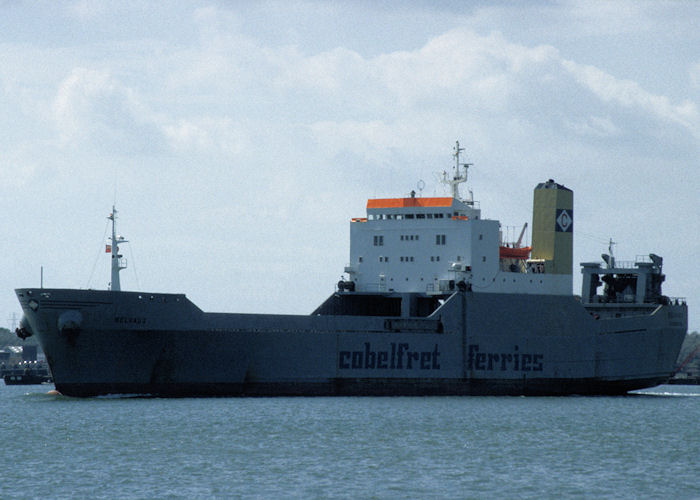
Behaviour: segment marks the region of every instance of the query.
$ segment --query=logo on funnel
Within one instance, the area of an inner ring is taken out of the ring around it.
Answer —
[[[573,211],[565,209],[557,209],[556,216],[556,221],[555,232],[572,232],[573,228]]]

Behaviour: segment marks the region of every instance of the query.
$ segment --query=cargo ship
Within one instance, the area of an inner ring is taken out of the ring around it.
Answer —
[[[499,221],[483,218],[472,193],[460,195],[460,185],[466,182],[469,164],[460,162],[460,143],[455,144],[452,172],[442,174],[450,196],[425,197],[413,191],[405,197],[368,200],[365,215],[350,220],[350,260],[328,298],[309,315],[284,315],[204,312],[183,294],[121,291],[119,273],[127,266],[118,249],[126,240],[116,234],[116,209],[111,213],[111,282],[108,290],[20,288],[15,291],[24,313],[17,335],[36,335],[47,358],[57,391],[69,396],[128,394],[164,397],[211,396],[581,395],[592,394],[621,394],[666,382],[672,373],[687,327],[687,302],[662,295],[662,258],[652,253],[633,262],[617,262],[612,252],[603,255],[604,262],[582,262],[582,295],[572,294],[574,216],[572,191],[551,179],[534,187],[531,245],[505,241]]]

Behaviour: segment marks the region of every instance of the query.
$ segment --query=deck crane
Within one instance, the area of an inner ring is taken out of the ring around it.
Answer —
[[[516,248],[520,248],[521,246],[522,240],[528,225],[528,224],[529,223],[525,222],[517,241],[516,240],[515,247]]]

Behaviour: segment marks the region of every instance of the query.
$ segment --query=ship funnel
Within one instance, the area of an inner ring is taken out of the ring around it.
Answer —
[[[531,259],[544,259],[546,273],[571,275],[573,267],[573,191],[551,179],[546,182],[538,184],[534,191]]]

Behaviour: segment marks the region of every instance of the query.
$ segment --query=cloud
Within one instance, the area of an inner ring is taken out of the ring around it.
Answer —
[[[275,81],[276,86],[283,88],[305,87],[324,92],[336,93],[341,90],[346,91],[359,77],[364,78],[371,77],[370,68],[367,60],[354,51],[343,48],[339,48],[306,57],[293,47],[283,47],[275,50],[266,49],[264,53],[271,67],[276,74]]]
[[[653,94],[645,90],[636,82],[629,80],[621,80],[593,66],[580,64],[567,60],[562,60],[562,67],[572,75],[576,81],[605,102],[618,104],[648,114],[663,121],[676,123],[689,131],[696,139],[700,139],[700,117],[695,103],[686,101],[679,105],[673,105],[667,97]]]
[[[700,89],[700,62],[696,62],[690,67],[689,71],[691,84],[697,89]]]
[[[60,84],[53,102],[53,114],[60,144],[65,147],[91,147],[95,150],[117,154],[133,153],[156,154],[167,150],[177,152],[222,152],[235,155],[247,141],[244,129],[227,116],[191,116],[185,112],[178,117],[178,106],[166,106],[157,111],[144,104],[145,99],[154,103],[153,95],[141,95],[148,89],[139,90],[124,84],[107,71],[79,67],[74,69]],[[177,99],[172,95],[166,102],[174,103]]]
[[[228,118],[202,118],[188,119],[182,118],[173,123],[164,124],[162,128],[171,148],[177,151],[196,151],[201,152],[216,151],[232,155],[238,154],[249,145],[248,133],[245,127]]]
[[[96,18],[103,16],[107,11],[107,4],[100,2],[88,0],[78,0],[70,3],[67,7],[68,13],[74,16],[81,21],[88,22]]]
[[[235,32],[239,31],[243,22],[239,15],[233,10],[227,9],[223,9],[210,5],[210,6],[195,8],[193,15],[193,20],[202,33],[215,38],[219,38],[225,33]]]
[[[621,131],[613,122],[609,117],[590,116],[583,119],[577,120],[571,119],[566,121],[567,128],[580,135],[587,135],[599,137],[610,137],[620,135]]]
[[[97,149],[123,153],[159,150],[162,135],[156,125],[157,119],[141,102],[136,91],[123,85],[107,71],[77,67],[61,82],[53,102],[53,110],[56,127],[61,145],[81,147],[89,145]]]
[[[668,97],[649,93],[638,82],[618,79],[600,69],[562,58],[557,49],[549,45],[530,46],[510,41],[498,31],[485,36],[461,27],[433,37],[415,50],[400,50],[369,57],[344,47],[307,54],[291,45],[271,46],[241,33],[237,15],[229,14],[233,28],[220,20],[218,8],[203,8],[193,14],[200,31],[199,43],[186,48],[160,45],[156,71],[138,67],[149,63],[149,57],[138,57],[129,73],[82,67],[73,68],[61,83],[52,105],[61,145],[90,146],[102,151],[153,154],[163,152],[216,153],[233,156],[256,149],[251,138],[260,133],[279,134],[269,142],[302,140],[310,134],[316,144],[333,144],[362,157],[383,162],[394,149],[409,149],[429,137],[439,141],[439,135],[487,144],[503,142],[504,137],[493,136],[492,130],[519,135],[521,140],[547,133],[565,142],[567,133],[573,136],[610,137],[626,134],[627,123],[619,118],[620,110],[632,110],[654,120],[676,123],[698,138],[698,110],[692,101],[674,105]],[[273,122],[285,123],[285,130],[268,125]],[[148,75],[148,79],[134,78],[135,74]]]
[[[373,121],[365,122],[346,120],[341,122],[323,121],[311,124],[309,128],[319,144],[327,146],[329,150],[336,151],[347,149],[358,152],[362,152],[365,156],[371,157],[380,161],[389,154],[391,149],[397,142],[396,128],[381,121]]]
[[[499,34],[480,36],[468,30],[457,29],[431,39],[422,47],[414,51],[397,51],[366,59],[358,53],[345,48],[338,48],[307,57],[286,47],[281,54],[275,55],[273,51],[265,51],[270,64],[281,69],[275,80],[278,86],[287,88],[300,87],[314,88],[333,97],[352,95],[373,106],[381,101],[375,96],[381,96],[384,103],[382,112],[397,105],[406,108],[420,102],[441,103],[454,102],[454,98],[466,99],[471,106],[500,109],[519,85],[514,75],[532,75],[533,68],[543,69],[557,56],[556,50],[545,45],[532,48],[509,43]]]
[[[238,103],[242,96],[248,96],[243,106],[256,104],[263,108],[267,102],[283,102],[282,109],[293,107],[294,102],[311,97],[316,99],[314,108],[304,110],[303,115],[339,113],[348,115],[395,114],[414,105],[453,103],[457,99],[479,109],[502,110],[512,94],[521,90],[521,79],[542,79],[551,73],[558,51],[545,45],[532,48],[507,42],[501,34],[481,36],[465,29],[457,29],[431,39],[417,50],[385,53],[374,57],[365,57],[350,48],[340,47],[307,55],[294,46],[268,46],[236,32],[219,33],[219,24],[207,16],[201,16],[200,23],[211,22],[202,28],[201,46],[196,50],[183,51],[173,58],[179,67],[172,67],[167,81],[172,89],[196,88],[199,95],[218,91],[225,92],[229,103]]]
[[[570,18],[577,28],[577,32],[598,35],[614,35],[618,36],[622,33],[637,33],[654,28],[654,19],[650,17],[648,5],[643,2],[624,0],[614,2],[600,1],[579,2],[572,0],[568,0],[564,2],[570,10]]]
[[[566,132],[575,136],[614,137],[630,132],[630,126],[620,114],[630,110],[655,122],[661,121],[676,123],[698,138],[698,113],[694,103],[673,104],[668,97],[650,93],[635,81],[618,79],[593,66],[581,65],[561,57],[555,48],[545,45],[530,47],[508,41],[499,33],[481,36],[465,29],[457,29],[432,39],[417,50],[394,52],[367,59],[347,49],[338,49],[307,57],[294,51],[281,79],[289,92],[316,87],[319,106],[326,100],[337,99],[348,104],[346,109],[327,115],[336,118],[313,121],[309,128],[320,143],[326,143],[381,161],[391,148],[406,148],[437,130],[448,135],[468,132],[473,139],[489,141],[487,130],[494,129],[505,132],[504,124],[520,123],[512,132],[523,137],[549,135],[561,142],[567,141]]]
[[[20,188],[26,185],[35,175],[39,169],[36,163],[32,159],[32,147],[26,144],[11,150],[4,150],[0,155],[0,183],[5,189]]]

